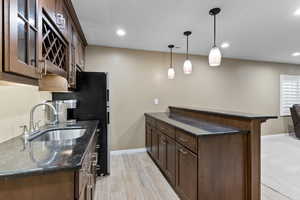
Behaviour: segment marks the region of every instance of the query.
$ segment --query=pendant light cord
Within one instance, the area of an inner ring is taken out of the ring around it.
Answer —
[[[216,45],[216,15],[214,15],[214,48]]]
[[[189,36],[187,36],[187,46],[186,59],[187,61],[189,58]]]
[[[172,59],[172,48],[170,48],[171,56],[170,57],[171,61],[170,59],[171,66],[169,67],[173,68]]]

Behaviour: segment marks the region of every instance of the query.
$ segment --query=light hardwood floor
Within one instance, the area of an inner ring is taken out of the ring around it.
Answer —
[[[97,181],[96,190],[96,199],[99,200],[179,200],[176,194],[147,154],[145,153],[137,153],[131,154],[115,155],[111,156],[111,175],[107,177],[102,178]]]
[[[102,178],[97,181],[96,192],[96,200],[180,200],[176,194],[147,154],[148,153],[133,153],[135,154],[111,155],[111,175],[107,177]],[[269,172],[264,171],[262,180],[265,180],[264,176],[270,176],[271,169],[270,168],[270,162],[268,159],[268,151],[275,152],[270,149],[277,148],[276,142],[284,140],[295,142],[289,138],[271,138],[269,139],[263,139],[262,156],[262,168],[265,169],[264,165],[268,166]],[[299,200],[300,198],[293,198],[289,197],[285,190],[279,190],[267,182],[267,184],[263,182],[262,187],[262,200]],[[273,171],[276,171],[276,168],[283,166],[278,165],[272,165]],[[284,147],[280,145],[281,151],[284,151]],[[293,152],[289,152],[289,154],[293,154]],[[300,143],[299,145],[299,152],[300,150]],[[284,145],[290,145],[289,143]],[[283,145],[282,142],[279,144]],[[298,177],[300,178],[300,173]],[[278,185],[278,180],[276,180]]]

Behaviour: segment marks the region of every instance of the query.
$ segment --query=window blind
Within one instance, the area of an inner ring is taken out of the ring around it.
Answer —
[[[300,104],[300,76],[294,75],[280,75],[280,115],[283,116],[289,116],[290,114],[290,107],[291,107],[295,104]]]

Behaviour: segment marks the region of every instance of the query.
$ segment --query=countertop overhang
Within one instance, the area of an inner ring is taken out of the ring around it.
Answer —
[[[247,130],[242,130],[232,127],[221,125],[214,123],[204,121],[183,116],[174,114],[171,114],[167,112],[162,112],[160,113],[145,113],[146,116],[151,117],[155,119],[163,122],[173,126],[196,136],[215,135],[226,134],[245,133],[249,133],[249,131]]]
[[[7,141],[0,144],[0,178],[3,178],[16,176],[29,175],[54,171],[67,170],[75,170],[81,168],[81,167],[86,151],[95,135],[98,124],[98,121],[81,121],[74,125],[86,129],[85,134],[81,137],[61,144],[51,141],[36,141],[34,140],[28,144],[24,150],[23,138],[20,136]]]
[[[231,117],[241,118],[251,120],[260,119],[264,120],[269,119],[275,119],[279,117],[272,115],[265,115],[248,113],[232,111],[229,111],[218,109],[200,108],[188,106],[169,106],[169,109],[177,109],[189,111],[198,112],[208,114],[219,115]]]

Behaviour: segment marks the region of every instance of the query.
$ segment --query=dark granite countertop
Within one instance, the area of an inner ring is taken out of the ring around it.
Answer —
[[[247,113],[239,112],[222,110],[220,109],[214,109],[202,108],[192,107],[186,106],[188,107],[182,106],[169,106],[169,108],[176,108],[186,110],[199,112],[211,114],[220,115],[226,116],[243,118],[248,119],[275,119],[279,117],[272,115],[266,115]]]
[[[239,129],[221,125],[204,121],[197,120],[192,118],[190,118],[183,116],[174,114],[170,115],[170,113],[146,113],[145,115],[156,119],[162,121],[175,127],[195,135],[198,136],[212,135],[225,134],[244,133],[248,133],[248,131],[240,130]]]
[[[49,171],[68,170],[72,170],[80,168],[86,151],[96,132],[98,121],[80,121],[74,125],[87,130],[83,136],[73,140],[55,141],[39,141],[39,137],[28,143],[24,150],[23,138],[20,136],[12,139],[0,144],[0,178],[5,177],[38,173],[44,173]]]

